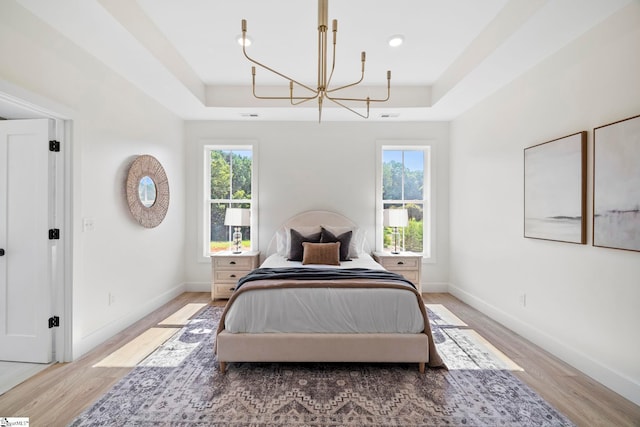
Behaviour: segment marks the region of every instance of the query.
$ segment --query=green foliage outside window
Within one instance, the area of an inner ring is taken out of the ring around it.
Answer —
[[[398,250],[422,253],[424,249],[424,206],[425,201],[424,194],[424,151],[415,149],[409,150],[385,150],[383,152],[382,177],[382,198],[384,209],[407,208],[409,221],[406,227],[398,229]],[[393,227],[385,227],[383,234],[383,246],[387,251],[394,248]]]
[[[383,200],[420,200],[423,198],[424,178],[424,174],[422,170],[411,170],[403,166],[401,162],[393,160],[383,163]],[[404,193],[403,190],[403,183],[404,185]]]
[[[211,252],[229,250],[230,235],[233,231],[230,227],[224,225],[225,214],[227,207],[238,208],[251,208],[252,154],[251,150],[210,150],[210,187],[211,191],[210,198],[210,242],[209,247]],[[243,247],[246,251],[250,248],[251,234],[250,227],[241,227],[243,239]]]

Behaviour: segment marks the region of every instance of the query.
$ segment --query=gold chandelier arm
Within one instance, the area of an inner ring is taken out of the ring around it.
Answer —
[[[289,98],[292,105],[296,106],[314,99],[318,98],[319,94],[319,91],[315,96],[311,97],[294,97],[293,94],[293,81],[290,81],[290,96]],[[298,102],[294,102],[294,100],[301,100]]]
[[[292,98],[288,96],[265,96],[257,95],[254,87],[253,92],[253,96],[258,99],[265,100],[290,100],[293,105],[298,105],[304,102],[312,100],[318,97],[316,96],[307,98],[303,97],[296,97]],[[294,104],[293,100],[303,100],[299,102]]]
[[[333,40],[332,59],[332,63],[331,72],[328,80],[326,84],[325,91],[328,93],[340,90],[349,87],[354,86],[362,82],[364,77],[366,56],[365,52],[361,52],[361,58],[362,66],[361,75],[360,79],[356,82],[340,87],[328,90],[335,68],[336,57],[337,35],[337,20],[334,19],[332,23]]]
[[[316,96],[314,97],[307,98],[303,98],[297,97],[299,98],[292,98],[295,99],[300,99],[302,100],[298,102],[294,102],[292,99],[290,104],[296,106],[315,99],[319,97]],[[291,99],[289,98],[284,98],[287,99]]]
[[[326,55],[327,49],[327,35],[326,31],[327,29],[326,25],[319,25],[318,30],[318,72],[317,89],[320,93],[326,89],[327,79],[326,73],[327,67]]]
[[[246,49],[246,38],[247,26],[246,20],[242,19],[242,50],[245,57],[251,62],[287,80],[292,81],[298,85],[312,92],[316,93],[317,91],[304,84],[297,81],[257,61],[253,59],[247,54]]]
[[[364,78],[365,70],[366,52],[362,51],[364,52],[361,52],[361,59],[362,65],[361,76],[359,80],[353,83],[349,84],[339,87],[328,90],[325,92],[329,93],[337,91],[360,84],[363,80]],[[334,64],[332,67],[332,75],[333,73],[333,67],[335,64],[335,50],[333,60]]]
[[[368,119],[369,117],[369,98],[360,100],[357,101],[366,101],[367,103],[367,111],[366,115],[364,115],[344,104],[340,102],[336,99],[335,98],[331,98],[327,96],[327,99],[344,108],[361,117],[361,118]]]
[[[366,98],[353,98],[333,97],[329,96],[328,91],[327,92],[326,97],[333,101],[340,101],[369,102],[387,102],[390,98],[390,87],[391,71],[387,71],[387,94],[386,98],[380,99],[372,99],[368,97]],[[336,90],[338,89],[333,89]]]
[[[332,52],[332,63],[331,72],[328,80],[325,89],[329,87],[334,72],[335,66],[336,51],[337,33],[337,20],[334,19],[332,22],[333,43]]]
[[[252,67],[252,92],[254,97],[258,99],[267,100],[289,100],[293,105],[297,105],[304,102],[314,99],[318,97],[318,92],[315,96],[309,97],[293,97],[293,90],[292,86],[294,81],[290,81],[290,96],[262,96],[256,93],[255,75],[256,75],[255,71],[255,67]],[[303,100],[300,102],[294,104],[294,100]]]

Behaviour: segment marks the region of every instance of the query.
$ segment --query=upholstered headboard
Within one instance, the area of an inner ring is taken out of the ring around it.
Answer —
[[[296,215],[290,218],[277,229],[268,246],[267,251],[267,256],[274,254],[277,250],[277,239],[278,233],[285,233],[285,230],[292,228],[312,226],[327,225],[338,227],[349,227],[358,228],[358,225],[343,215],[329,211],[314,210],[312,211],[307,211]],[[365,240],[364,242],[366,251],[369,250]]]

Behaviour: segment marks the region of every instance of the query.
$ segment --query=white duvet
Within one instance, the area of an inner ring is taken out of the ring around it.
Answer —
[[[302,288],[288,288],[244,292],[239,294],[228,309],[225,321],[225,329],[232,333],[288,333],[292,332],[307,333],[420,333],[424,328],[424,320],[414,292],[398,289],[374,288],[370,289]],[[342,262],[340,268],[361,268],[384,269],[368,255],[364,254],[352,261]],[[292,262],[279,255],[275,254],[267,258],[261,266],[268,268],[302,266],[301,262]],[[311,268],[335,268],[335,266],[303,266]]]

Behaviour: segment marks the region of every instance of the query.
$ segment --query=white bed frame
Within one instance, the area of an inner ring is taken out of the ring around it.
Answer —
[[[381,334],[377,333],[353,334],[311,333],[268,333],[262,334],[230,333],[223,329],[217,336],[217,356],[221,372],[225,373],[227,362],[358,362],[381,363],[385,362],[418,363],[419,372],[424,374],[425,366],[429,359],[429,347],[427,335],[423,333],[415,334]],[[347,218],[337,213],[325,211],[308,211],[290,218],[279,230],[303,226],[324,225],[357,227],[357,225]],[[276,252],[276,238],[274,234],[267,251],[267,256]]]

